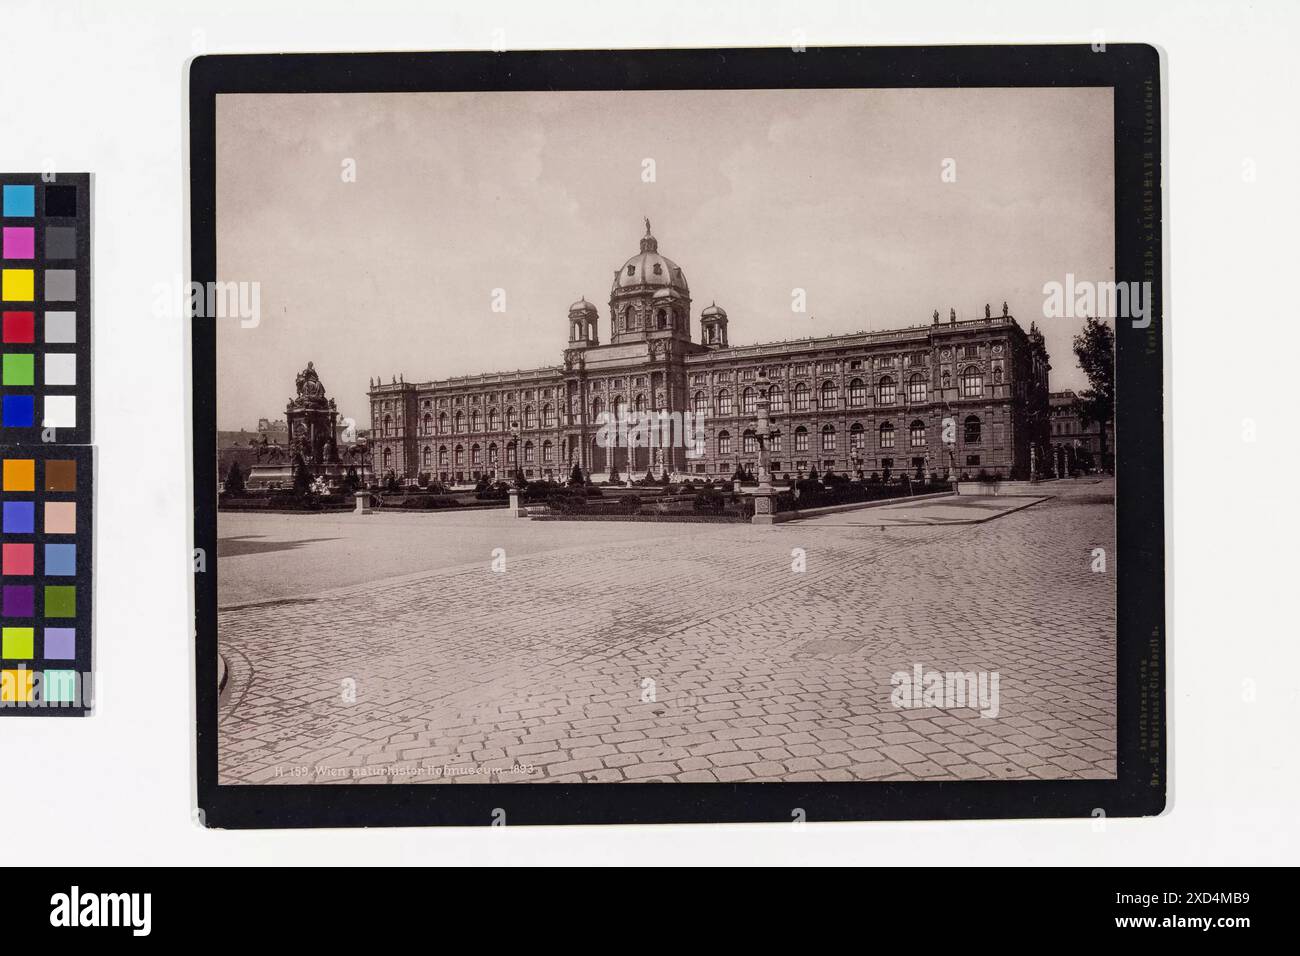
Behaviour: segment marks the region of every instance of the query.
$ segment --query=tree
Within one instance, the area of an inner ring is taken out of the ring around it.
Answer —
[[[293,461],[293,491],[296,497],[305,497],[310,494],[313,477],[301,454],[295,454]]]
[[[1114,417],[1114,333],[1109,325],[1090,316],[1085,322],[1082,332],[1074,337],[1073,347],[1079,366],[1087,376],[1090,387],[1080,393],[1079,412],[1084,425],[1095,424],[1099,425],[1099,443],[1103,463],[1108,459],[1106,448],[1106,426]]]
[[[576,487],[584,485],[585,481],[582,470],[579,464],[575,463],[572,468],[568,483],[572,487]]]
[[[225,482],[225,490],[228,495],[235,496],[240,496],[244,494],[246,490],[245,480],[238,461],[232,461]]]

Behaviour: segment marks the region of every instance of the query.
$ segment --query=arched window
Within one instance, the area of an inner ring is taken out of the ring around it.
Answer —
[[[385,415],[382,424],[382,429],[383,435],[388,436],[393,433],[391,416]]]
[[[912,447],[922,447],[926,445],[926,427],[924,421],[918,419],[912,421],[909,427],[910,439],[910,443]]]
[[[719,432],[717,437],[718,455],[729,455],[731,452],[731,437],[728,431],[724,430]]]
[[[392,448],[384,448],[382,455],[383,468],[386,472],[391,469],[392,457]]]
[[[803,383],[798,383],[794,389],[794,410],[797,412],[809,410],[810,391],[807,385]]]
[[[479,430],[479,413],[476,409],[470,412],[470,431],[477,433]]]
[[[962,374],[961,381],[961,393],[963,398],[982,398],[983,384],[983,378],[978,368],[974,365],[966,367]]]
[[[551,463],[553,459],[553,443],[548,440],[543,442],[542,447],[542,459],[543,463]]]
[[[781,386],[777,385],[770,386],[768,394],[770,403],[770,409],[773,413],[785,411],[785,399],[784,392]]]
[[[799,426],[795,432],[795,452],[806,452],[808,449],[808,433],[807,428],[803,426]]]
[[[597,397],[592,401],[592,422],[595,424],[601,424],[601,416],[604,412],[604,404],[601,398]]]
[[[728,415],[732,414],[733,409],[731,392],[727,389],[722,389],[718,394],[718,415]]]
[[[865,448],[865,431],[861,423],[854,423],[850,428],[850,449],[856,452],[862,452]]]
[[[849,406],[858,408],[864,407],[866,403],[866,388],[863,380],[859,378],[855,378],[850,382],[849,389]]]
[[[645,395],[638,393],[634,400],[634,408],[637,413],[646,411],[646,402]]]
[[[966,444],[977,444],[981,442],[981,423],[978,416],[972,415],[966,418],[964,424],[964,440]]]
[[[757,438],[753,430],[747,430],[743,433],[742,440],[742,445],[744,454],[756,454],[758,450]]]
[[[834,452],[836,449],[836,432],[833,425],[827,424],[822,428],[822,448],[823,452]]]
[[[662,308],[657,311],[657,321],[659,329],[665,329],[667,326],[667,314],[666,310]]]
[[[534,444],[530,441],[526,441],[524,447],[524,460],[525,464],[532,464],[534,461]]]
[[[530,429],[536,427],[536,417],[535,412],[532,406],[529,405],[524,408],[524,427]]]
[[[438,420],[438,432],[444,434],[447,432],[448,420],[446,413],[439,413]]]
[[[482,453],[480,445],[476,443],[471,447],[471,461],[472,465],[477,466],[481,465],[482,461]]]
[[[448,450],[446,446],[440,446],[438,450],[438,461],[439,467],[444,468],[448,466]]]
[[[500,418],[498,410],[493,407],[488,414],[488,431],[496,431],[500,430]]]
[[[495,443],[491,443],[488,447],[488,462],[490,466],[496,466],[499,461],[499,451],[498,447]]]
[[[881,424],[879,431],[879,444],[881,449],[891,449],[895,447],[895,431],[892,423],[886,422]]]
[[[758,395],[756,390],[751,387],[746,387],[742,393],[742,401],[741,399],[742,412],[746,414],[754,414],[757,409],[757,401]]]
[[[697,391],[693,398],[693,409],[695,414],[699,416],[707,415],[708,409],[707,397],[703,391]]]
[[[879,405],[893,405],[896,400],[896,384],[894,379],[890,376],[884,376],[879,381],[877,387],[878,396],[877,401]]]
[[[544,406],[542,414],[543,422],[543,426],[547,428],[551,428],[555,426],[555,414],[554,407],[549,403]]]
[[[427,413],[422,417],[421,434],[427,435],[432,433],[433,422],[432,415]]]
[[[463,412],[457,411],[454,418],[455,424],[455,431],[462,434],[465,430],[464,416]]]
[[[924,404],[927,400],[927,383],[924,377],[920,373],[916,373],[911,376],[908,383],[908,401],[912,404]]]
[[[464,463],[464,449],[462,445],[457,445],[454,450],[454,463],[456,467],[462,467]]]
[[[835,409],[838,404],[838,390],[836,384],[832,381],[826,381],[821,385],[820,392],[819,405],[822,410],[831,409]]]

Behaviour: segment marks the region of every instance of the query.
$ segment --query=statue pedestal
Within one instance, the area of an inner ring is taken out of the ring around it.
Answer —
[[[760,484],[753,495],[755,510],[750,523],[757,525],[770,525],[775,523],[775,491],[769,483],[764,482]]]
[[[369,491],[363,490],[359,490],[355,492],[356,505],[354,512],[356,514],[368,515],[373,513],[371,495]]]
[[[527,515],[520,503],[518,490],[514,489],[510,489],[509,496],[508,513],[511,517],[522,518],[526,518]]]

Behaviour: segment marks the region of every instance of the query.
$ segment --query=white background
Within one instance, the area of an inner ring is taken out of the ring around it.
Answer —
[[[1295,862],[1297,843],[1297,717],[1300,631],[1295,619],[1296,391],[1290,361],[1296,353],[1297,160],[1296,45],[1300,3],[1269,3],[904,3],[614,3],[302,3],[153,1],[121,4],[6,2],[0,20],[0,169],[94,172],[94,441],[98,445],[96,568],[97,713],[91,719],[0,719],[0,816],[7,857],[34,863],[175,863],[656,862],[1079,863]],[[1105,823],[1058,821],[654,828],[231,832],[205,830],[193,823],[188,357],[180,304],[157,315],[156,288],[186,277],[186,63],[197,52],[488,49],[499,29],[510,49],[689,46],[787,46],[798,29],[810,45],[1052,42],[1148,42],[1163,50],[1166,136],[1166,406],[1173,451],[1169,498],[1172,804],[1161,818]]]

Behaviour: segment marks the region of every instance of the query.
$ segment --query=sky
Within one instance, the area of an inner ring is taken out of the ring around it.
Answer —
[[[692,292],[692,337],[699,338],[699,311],[715,301],[727,310],[732,345],[928,324],[934,310],[974,319],[1005,301],[1025,329],[1035,320],[1047,338],[1053,389],[1087,387],[1070,348],[1082,320],[1043,318],[1044,282],[1114,280],[1112,95],[1108,88],[1036,89],[584,92],[220,95],[217,106],[217,243],[219,281],[258,282],[260,316],[253,328],[233,318],[218,319],[218,428],[255,428],[258,418],[282,418],[297,372],[311,360],[342,415],[368,428],[368,379],[401,374],[407,382],[560,364],[567,339],[567,306],[584,295],[600,308],[600,340],[609,342],[609,290],[614,271],[636,252],[648,216],[662,253],[682,267]],[[805,290],[806,312],[792,311],[795,289]]]

